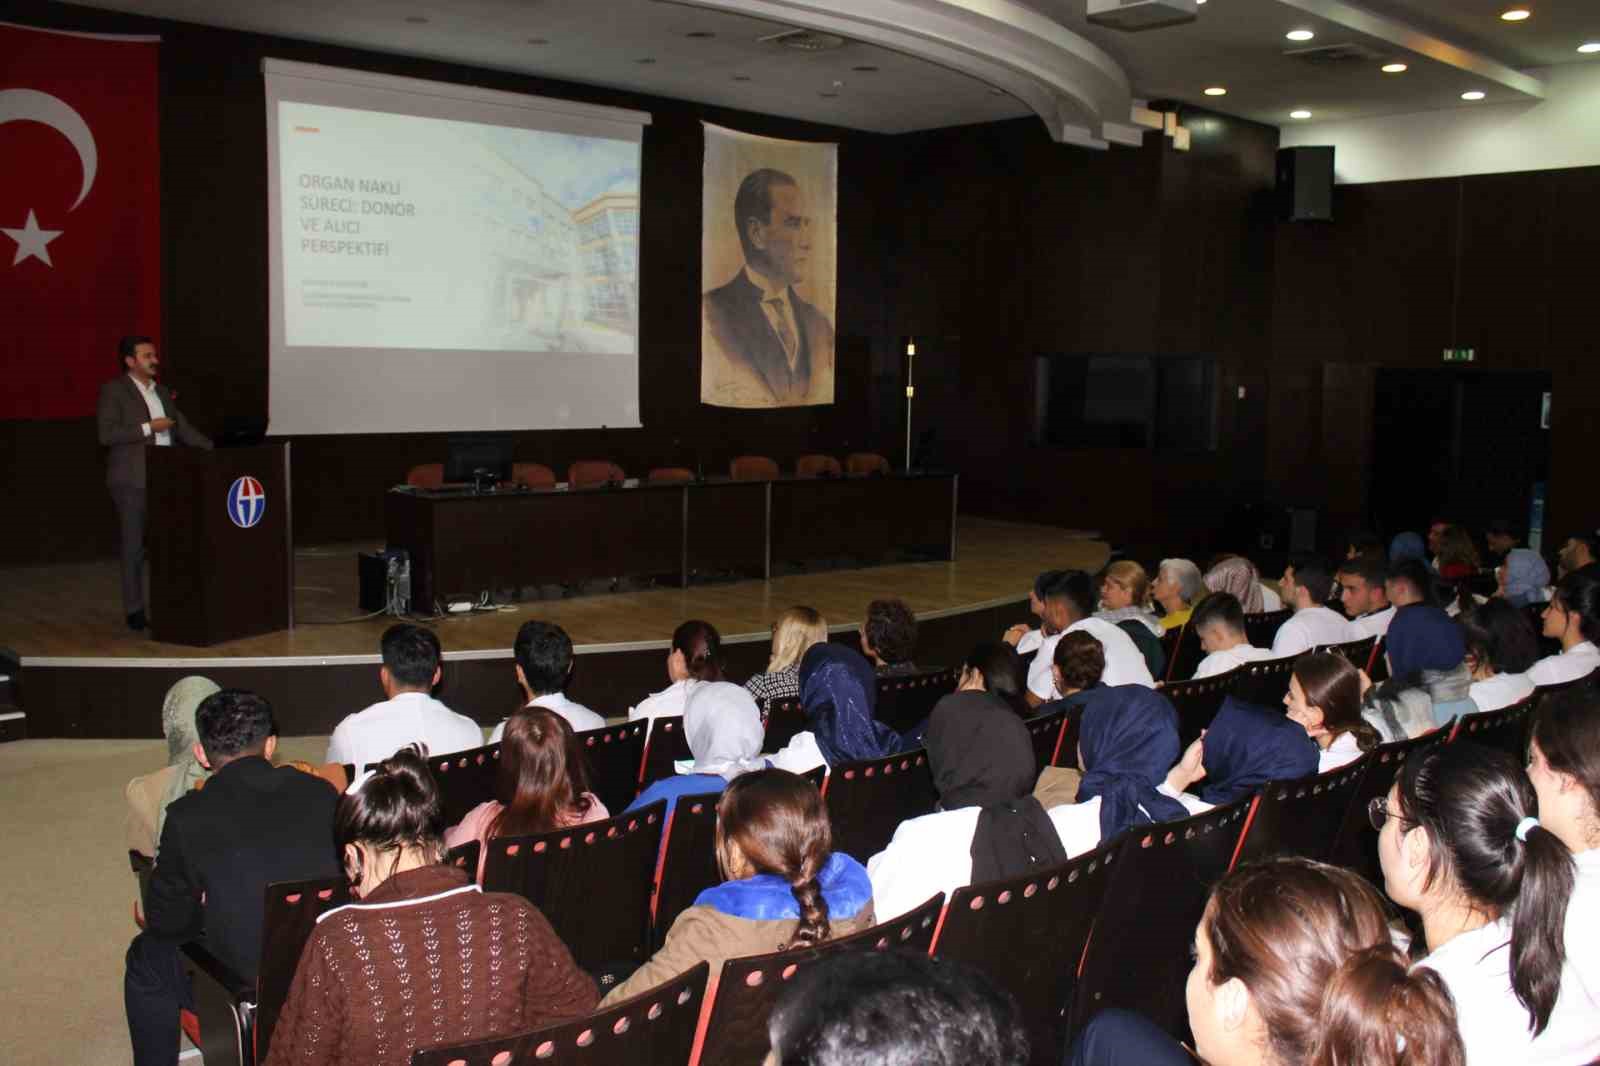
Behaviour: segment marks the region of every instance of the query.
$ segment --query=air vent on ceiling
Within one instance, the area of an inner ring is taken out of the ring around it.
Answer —
[[[1380,54],[1367,46],[1357,43],[1343,43],[1286,50],[1283,55],[1314,65],[1326,66],[1357,63],[1366,64],[1374,62],[1381,58]]]
[[[758,38],[759,42],[797,51],[812,53],[836,50],[842,47],[846,42],[844,38],[837,35],[804,29],[797,29]]]
[[[1198,0],[1087,0],[1086,16],[1091,23],[1108,28],[1128,32],[1134,32],[1194,21],[1198,15]]]

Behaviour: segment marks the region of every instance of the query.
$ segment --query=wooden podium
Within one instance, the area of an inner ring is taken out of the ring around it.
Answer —
[[[293,557],[288,442],[233,449],[204,450],[186,447],[149,447],[147,457],[147,531],[150,583],[148,606],[152,636],[158,641],[202,646],[292,627]]]

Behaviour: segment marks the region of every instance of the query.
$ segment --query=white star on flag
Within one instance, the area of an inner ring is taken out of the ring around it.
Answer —
[[[30,209],[24,227],[20,229],[0,228],[0,231],[17,243],[17,247],[12,266],[18,265],[31,257],[40,259],[48,266],[54,267],[47,248],[50,242],[61,235],[62,231],[53,231],[41,229],[38,225],[34,211]]]

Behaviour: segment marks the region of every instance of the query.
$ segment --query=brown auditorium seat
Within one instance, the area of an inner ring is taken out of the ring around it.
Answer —
[[[901,822],[936,811],[938,800],[925,750],[919,749],[886,757],[841,763],[830,768],[822,794],[833,829],[834,850],[846,853],[863,863],[888,846]]]
[[[775,480],[781,476],[780,468],[776,462],[769,457],[745,455],[734,458],[730,465],[730,476],[737,481]]]
[[[646,480],[651,483],[673,483],[690,482],[696,479],[693,471],[683,467],[663,467],[650,469]]]
[[[444,468],[442,463],[428,463],[410,467],[406,477],[406,485],[414,487],[432,489],[440,488],[444,482]]]
[[[591,788],[610,812],[621,812],[627,808],[639,792],[639,775],[643,764],[650,721],[643,718],[630,722],[577,732],[573,740],[583,750],[588,761]]]
[[[1527,762],[1529,734],[1534,712],[1541,699],[1540,694],[1536,691],[1515,704],[1495,710],[1463,715],[1456,720],[1449,736],[1450,742],[1466,740],[1511,754],[1521,765]]]
[[[579,460],[569,467],[567,480],[570,487],[575,488],[623,481],[626,475],[622,468],[614,463],[604,460]]]
[[[556,483],[555,473],[548,467],[538,463],[513,463],[511,479],[513,483],[532,488],[552,488]]]
[[[892,471],[889,462],[884,456],[874,453],[852,453],[846,458],[845,469],[848,474],[855,475],[886,474]]]
[[[447,825],[456,825],[473,809],[482,803],[497,798],[497,781],[499,769],[500,747],[495,744],[445,755],[428,757],[428,766],[439,791],[443,812]],[[354,767],[350,770],[353,781]]]
[[[797,478],[810,479],[842,476],[841,464],[832,456],[817,454],[803,455],[797,460],[795,473]]]
[[[648,733],[638,784],[641,789],[655,781],[672,778],[677,773],[675,764],[678,760],[695,758],[685,739],[682,715],[656,717]]]
[[[1365,755],[1353,762],[1325,773],[1296,780],[1270,782],[1261,789],[1252,806],[1234,861],[1234,865],[1280,855],[1297,856],[1326,862],[1332,854],[1347,813],[1370,766],[1371,755]]]

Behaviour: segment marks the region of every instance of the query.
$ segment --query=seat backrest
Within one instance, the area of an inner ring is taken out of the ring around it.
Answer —
[[[1246,702],[1274,709],[1281,707],[1288,690],[1296,655],[1273,659],[1248,662],[1231,672],[1233,680],[1231,694]]]
[[[1166,676],[1166,655],[1161,637],[1152,632],[1148,627],[1138,620],[1128,619],[1117,623],[1117,627],[1127,634],[1141,654],[1153,679],[1159,679]]]
[[[1180,740],[1185,748],[1209,726],[1232,688],[1240,669],[1202,679],[1172,682],[1161,689],[1177,711]]]
[[[781,476],[780,468],[774,460],[766,456],[743,455],[734,458],[730,464],[730,475],[733,480],[744,481],[775,480]]]
[[[927,719],[936,703],[944,696],[955,691],[959,672],[954,668],[942,668],[881,677],[877,680],[874,717],[902,735]]]
[[[808,479],[842,476],[842,467],[838,460],[828,455],[810,454],[801,456],[796,462],[795,475],[799,478]]]
[[[488,841],[483,883],[485,891],[513,892],[528,899],[540,909],[581,967],[598,972],[626,964],[641,965],[649,954],[650,906],[656,864],[665,820],[665,800],[613,818],[538,835],[494,838]]]
[[[1293,614],[1292,608],[1284,608],[1274,611],[1245,614],[1245,626],[1248,643],[1255,647],[1271,648],[1278,630]]]
[[[1205,654],[1201,645],[1198,630],[1187,620],[1182,626],[1175,630],[1168,630],[1164,638],[1164,648],[1167,654],[1167,666],[1165,680],[1169,683],[1191,679]]]
[[[567,481],[570,487],[575,488],[612,482],[621,483],[626,476],[622,468],[616,464],[606,460],[579,460],[569,465]]]
[[[610,812],[619,812],[625,809],[639,793],[638,782],[649,726],[649,719],[639,719],[625,724],[578,732],[575,738],[589,760],[591,788]]]
[[[1526,762],[1529,730],[1533,712],[1542,694],[1537,691],[1514,704],[1495,710],[1463,715],[1455,723],[1450,736],[1451,741],[1468,741],[1506,752],[1518,760],[1519,765]]]
[[[1366,670],[1370,663],[1373,650],[1378,638],[1373,635],[1358,640],[1321,646],[1313,650],[1320,652],[1326,652],[1340,655],[1358,669]]]
[[[427,761],[439,791],[446,825],[457,825],[475,806],[496,798],[500,752],[499,745],[495,744],[441,756],[430,756]]]
[[[555,474],[547,465],[536,463],[513,463],[511,480],[515,483],[531,488],[549,488],[554,486],[557,481]]]
[[[675,761],[681,759],[692,759],[693,755],[688,746],[682,715],[657,717],[648,733],[638,784],[641,789],[652,782],[669,778],[676,774]]]
[[[1348,809],[1368,769],[1369,757],[1364,756],[1340,768],[1294,781],[1273,781],[1262,788],[1242,838],[1235,864],[1279,855],[1296,856],[1327,862],[1333,852]]]
[[[1078,1031],[1097,1010],[1118,1006],[1141,1013],[1179,1039],[1186,1024],[1184,985],[1190,965],[1189,946],[1212,887],[1227,873],[1252,797],[1176,822],[1134,827],[1120,836],[1110,880],[1084,960],[1071,1010],[1071,1031]]]
[[[1383,883],[1377,852],[1377,833],[1371,829],[1366,810],[1372,798],[1386,796],[1401,765],[1413,753],[1446,740],[1449,733],[1448,727],[1441,727],[1421,736],[1378,746],[1367,755],[1365,771],[1350,800],[1328,861],[1361,874],[1377,886]]]
[[[882,758],[843,763],[830,768],[823,793],[832,826],[834,849],[850,855],[863,863],[887,846],[900,822],[933,812],[938,802],[925,749],[916,750]]]
[[[448,850],[445,859],[446,864],[465,871],[472,879],[476,880],[478,871],[482,845],[479,840],[469,840]]]
[[[536,1063],[557,1066],[597,1066],[626,1063],[630,1066],[684,1066],[689,1060],[706,990],[710,963],[703,961],[668,982],[588,1016],[516,1034],[453,1045],[443,1045],[413,1052],[410,1066],[510,1066]]]
[[[846,459],[845,468],[846,473],[854,475],[888,474],[891,469],[889,462],[884,456],[876,453],[864,453],[858,452],[849,454]]]
[[[444,482],[444,463],[427,463],[414,466],[407,471],[406,484],[413,487],[432,489],[440,488]]]
[[[697,1061],[704,1066],[761,1063],[769,1048],[768,1021],[773,1007],[792,978],[829,956],[850,951],[900,949],[926,952],[932,943],[944,898],[941,892],[923,904],[896,919],[849,936],[825,941],[815,947],[726,960],[712,992]]]
[[[802,704],[799,698],[774,698],[766,701],[762,711],[765,731],[763,750],[770,753],[777,752],[787,745],[797,733],[805,731],[807,727]]]
[[[343,877],[269,883],[264,893],[261,960],[257,978],[257,1008],[255,1026],[256,1062],[265,1061],[274,1029],[286,999],[304,947],[316,925],[318,917],[329,910],[350,902],[348,884]]]
[[[1071,996],[1077,970],[1109,883],[1119,844],[1113,842],[1058,866],[1013,879],[960,888],[953,893],[933,945],[933,954],[965,963],[982,971],[1017,1001],[1029,1032],[1033,1062],[1041,1066],[1059,1066],[1066,1035],[1064,1013]]]
[[[695,480],[695,472],[685,467],[661,467],[651,469],[647,475],[647,481],[651,483],[674,483],[691,482]]]
[[[1025,720],[1025,724],[1031,737],[1037,770],[1042,772],[1045,767],[1054,765],[1071,708],[1063,709]]]
[[[680,796],[668,819],[652,925],[652,947],[659,951],[674,920],[694,903],[700,892],[722,882],[715,850],[718,792]]]

